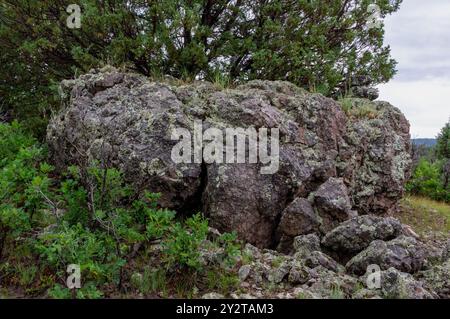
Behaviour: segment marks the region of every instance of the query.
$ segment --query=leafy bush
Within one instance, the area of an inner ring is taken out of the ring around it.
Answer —
[[[442,201],[450,202],[450,189],[444,187],[441,171],[442,171],[442,161],[437,161],[433,163],[424,158],[419,161],[417,166],[414,171],[410,180],[406,186],[407,191],[413,194],[427,197],[435,200]]]
[[[107,290],[123,288],[126,268],[139,248],[160,241],[163,248],[158,257],[163,263],[152,269],[146,269],[144,280],[137,289],[147,292],[153,292],[158,289],[166,291],[166,270],[179,272],[189,269],[189,274],[205,275],[201,252],[208,235],[208,222],[199,213],[183,221],[176,220],[175,212],[159,208],[157,202],[160,195],[146,192],[140,196],[134,192],[132,187],[123,182],[122,174],[114,168],[102,167],[96,161],[85,167],[68,167],[67,171],[57,175],[51,166],[45,163],[45,149],[37,144],[35,140],[25,134],[17,123],[0,124],[0,134],[3,138],[0,142],[0,242],[0,259],[6,261],[0,264],[0,275],[2,279],[17,276],[11,283],[28,286],[39,285],[51,298],[101,298]],[[235,234],[226,234],[207,244],[214,248],[221,248],[224,252],[223,264],[230,267],[239,252]],[[65,288],[66,272],[69,264],[80,264],[83,287],[75,292]],[[31,292],[42,293],[38,287],[32,287]],[[9,246],[7,257],[1,254]]]
[[[34,217],[36,213],[41,213],[46,207],[45,198],[51,182],[47,175],[53,168],[45,163],[39,163],[46,155],[44,149],[37,145],[35,140],[23,133],[19,125],[15,121],[11,124],[6,124],[0,123],[0,226],[0,260],[1,260],[5,246],[24,232],[29,230],[33,225]]]
[[[175,266],[176,266],[182,269],[186,267],[201,271],[202,265],[203,267],[200,257],[200,248],[202,244],[206,239],[208,231],[208,222],[199,214],[197,214],[192,217],[187,219],[184,225],[178,222],[173,225],[165,242],[164,243],[165,260],[169,268]]]

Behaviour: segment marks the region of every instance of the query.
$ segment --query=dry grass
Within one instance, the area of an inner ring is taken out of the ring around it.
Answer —
[[[448,236],[450,233],[450,205],[442,202],[437,202],[427,198],[412,196],[406,196],[401,203],[401,211],[397,217],[404,223],[410,225],[419,235],[423,235],[430,231],[442,233]]]
[[[359,119],[374,119],[378,117],[379,111],[368,101],[363,99],[347,98],[343,98],[338,101],[344,111],[348,117]]]

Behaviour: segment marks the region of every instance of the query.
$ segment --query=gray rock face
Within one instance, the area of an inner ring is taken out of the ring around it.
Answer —
[[[440,298],[450,299],[450,260],[447,261],[440,265],[436,265],[430,269],[425,271],[420,274],[421,279],[425,282],[425,286],[431,290],[436,292]]]
[[[339,223],[357,215],[357,212],[351,210],[351,204],[348,195],[348,191],[342,179],[334,178],[329,178],[326,182],[322,184],[314,194],[314,204],[322,218],[321,231],[326,232],[336,227]]]
[[[394,268],[390,268],[385,271],[381,271],[381,291],[384,298],[393,299],[434,299],[434,297],[429,291],[424,288],[422,283],[414,279],[414,277],[410,274],[401,272]]]
[[[211,225],[221,231],[236,231],[241,238],[260,247],[274,246],[277,240],[277,230],[289,238],[316,227],[316,221],[308,211],[304,220],[287,207],[295,204],[296,198],[307,198],[315,192],[313,207],[322,215],[321,229],[329,230],[338,223],[354,215],[353,209],[361,214],[383,214],[394,206],[403,193],[403,187],[410,170],[410,146],[409,125],[400,111],[387,103],[371,102],[378,111],[377,118],[348,119],[338,103],[319,94],[311,94],[287,82],[253,81],[232,89],[219,89],[208,82],[196,82],[186,85],[152,82],[140,75],[120,72],[112,68],[105,68],[62,83],[61,90],[65,108],[51,120],[47,133],[50,155],[57,167],[62,168],[73,164],[78,165],[95,160],[120,168],[128,181],[133,182],[138,189],[162,193],[160,205],[182,212],[192,212],[201,210],[209,217]],[[203,130],[213,127],[223,130],[227,128],[280,128],[280,160],[278,172],[264,176],[260,171],[262,164],[234,164],[208,163],[203,160],[185,164],[173,163],[170,152],[178,142],[171,139],[174,128],[184,128],[193,133],[195,120],[203,120]],[[299,226],[292,227],[282,220],[293,220]]]
[[[282,213],[280,222],[277,229],[278,235],[281,238],[278,250],[283,251],[292,246],[293,237],[310,233],[318,232],[320,224],[319,218],[316,214],[312,206],[308,200],[303,198],[297,198],[289,205],[286,208]]]
[[[326,247],[336,252],[353,255],[368,247],[371,242],[375,240],[388,240],[393,239],[401,234],[402,226],[398,220],[390,217],[386,218],[378,216],[368,215],[353,218],[342,223],[337,227],[325,235],[321,243]]]
[[[305,256],[301,254],[297,253],[293,256],[298,259],[304,260],[306,266],[310,268],[314,268],[319,266],[337,273],[341,273],[345,271],[344,267],[327,255],[320,251],[312,251],[311,253]]]
[[[360,98],[364,98],[368,99],[372,101],[377,99],[379,96],[379,90],[376,88],[365,86],[361,86],[359,87],[355,87],[352,92],[354,96]]]
[[[294,239],[293,246],[295,252],[301,252],[305,254],[305,255],[309,252],[316,251],[320,251],[320,241],[319,237],[315,234],[309,234],[307,235],[299,236]]]
[[[382,270],[386,270],[392,267],[403,272],[410,273],[414,273],[418,271],[424,266],[425,260],[425,251],[424,246],[415,239],[411,237],[402,236],[388,242],[377,240],[373,241],[368,247],[349,261],[346,265],[347,271],[354,274],[361,275],[365,273],[368,266],[374,264],[379,266]]]

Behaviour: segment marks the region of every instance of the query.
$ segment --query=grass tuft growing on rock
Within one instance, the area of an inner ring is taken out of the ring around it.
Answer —
[[[378,117],[379,113],[374,104],[368,100],[346,97],[347,98],[342,98],[338,100],[338,101],[346,115],[351,118],[362,119],[374,119]]]

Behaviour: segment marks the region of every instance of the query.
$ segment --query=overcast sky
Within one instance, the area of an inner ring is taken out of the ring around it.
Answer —
[[[385,43],[391,45],[392,55],[398,62],[398,73],[390,82],[379,86],[380,92],[380,100],[385,100],[398,107],[404,112],[411,125],[411,137],[416,138],[435,137],[450,117],[450,0],[404,0],[399,11],[385,19]]]

